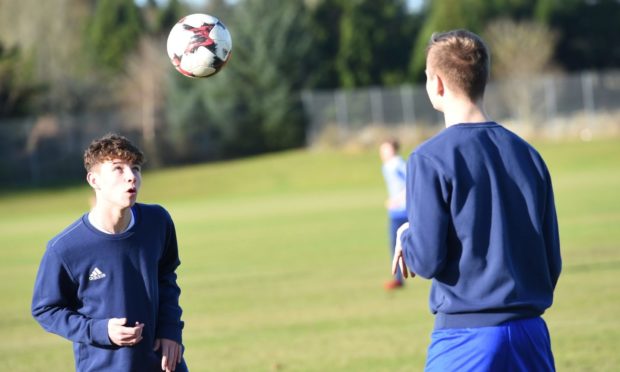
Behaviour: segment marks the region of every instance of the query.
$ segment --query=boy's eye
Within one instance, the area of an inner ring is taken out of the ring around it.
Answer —
[[[140,172],[141,170],[141,168],[137,166],[133,166],[135,167],[132,167],[132,170],[136,172]]]

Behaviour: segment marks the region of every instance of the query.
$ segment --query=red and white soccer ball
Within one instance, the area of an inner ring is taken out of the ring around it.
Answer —
[[[179,72],[188,77],[203,78],[211,76],[219,72],[230,58],[232,45],[231,35],[225,25],[218,18],[205,14],[191,14],[179,20],[171,30],[167,40],[167,51],[172,63]]]

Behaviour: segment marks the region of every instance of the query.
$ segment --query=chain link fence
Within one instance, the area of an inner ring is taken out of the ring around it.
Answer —
[[[133,125],[128,125],[127,117],[113,110],[103,112],[90,112],[82,114],[48,114],[40,116],[8,120],[4,119],[0,121],[0,190],[4,188],[25,185],[36,186],[53,183],[70,182],[85,176],[85,172],[82,160],[83,152],[93,139],[110,132],[122,133],[141,143],[141,132]]]
[[[529,78],[490,82],[485,95],[485,108],[490,117],[516,131],[527,135],[550,136],[562,136],[579,135],[586,139],[594,133],[618,132],[620,122],[620,71],[588,72],[571,75],[546,75]],[[443,127],[443,115],[431,107],[424,86],[404,85],[400,87],[326,91],[306,91],[302,93],[302,99],[309,122],[307,129],[307,144],[311,146],[324,144],[333,145],[343,144],[371,130],[381,128],[385,131],[434,132]]]
[[[179,149],[163,121],[159,120],[155,128],[149,128],[140,112],[109,111],[78,114],[51,114],[34,117],[0,121],[0,190],[15,186],[28,185],[36,186],[77,180],[85,176],[82,164],[82,153],[91,140],[109,132],[117,132],[129,137],[145,150],[149,167],[158,164],[158,156],[163,158],[162,163],[170,164]],[[585,140],[595,135],[620,134],[620,71],[611,71],[563,76],[544,76],[491,83],[486,94],[487,111],[492,118],[523,135],[552,136],[579,136]],[[337,147],[352,143],[374,145],[387,135],[398,136],[404,142],[414,142],[428,137],[443,127],[443,116],[432,108],[428,100],[424,86],[404,85],[400,87],[326,91],[306,91],[301,94],[307,118],[307,145],[312,146],[328,145]],[[194,154],[198,160],[203,154]]]

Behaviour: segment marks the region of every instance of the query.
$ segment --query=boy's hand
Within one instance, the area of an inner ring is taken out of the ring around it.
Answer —
[[[161,364],[161,369],[167,371],[165,372],[170,372],[176,369],[177,364],[181,363],[182,359],[182,349],[180,344],[172,340],[163,338],[157,338],[155,342],[154,350],[158,350],[161,346],[162,359]]]
[[[397,271],[397,268],[399,268],[404,278],[415,277],[415,273],[411,272],[410,274],[405,262],[404,255],[402,249],[401,236],[404,230],[410,227],[408,222],[400,226],[397,231],[396,238],[396,242],[394,252],[392,267],[392,274],[395,275]]]
[[[144,325],[143,323],[136,322],[134,327],[129,327],[125,326],[127,319],[125,318],[111,318],[108,322],[108,335],[113,344],[120,346],[131,346],[135,345],[142,340],[142,332]]]

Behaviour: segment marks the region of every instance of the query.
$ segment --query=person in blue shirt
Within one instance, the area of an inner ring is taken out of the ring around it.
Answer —
[[[381,143],[379,148],[379,152],[382,163],[382,172],[388,193],[388,198],[385,203],[388,214],[388,232],[390,252],[390,258],[393,258],[397,229],[403,224],[407,222],[405,189],[406,175],[406,163],[399,154],[400,143],[395,139],[388,139]],[[402,274],[398,268],[392,279],[384,284],[385,290],[391,290],[401,288],[404,283]]]
[[[426,89],[433,107],[444,114],[446,128],[416,148],[409,157],[406,193],[408,223],[399,228],[392,271],[399,267],[406,278],[410,274],[432,279],[429,308],[436,317],[426,362],[426,371],[554,371],[555,367],[549,332],[541,315],[552,305],[553,295],[561,270],[560,243],[551,177],[543,158],[530,144],[488,117],[483,107],[483,98],[490,67],[489,51],[480,37],[464,29],[433,34],[427,47],[426,68]]]
[[[84,154],[87,181],[96,194],[93,208],[48,242],[35,282],[31,311],[34,318],[46,330],[73,341],[76,371],[188,371],[183,357],[181,309],[179,305],[180,290],[176,282],[176,269],[180,264],[174,224],[168,212],[160,206],[136,203],[141,184],[141,166],[144,160],[142,152],[124,137],[112,134],[93,141]]]

